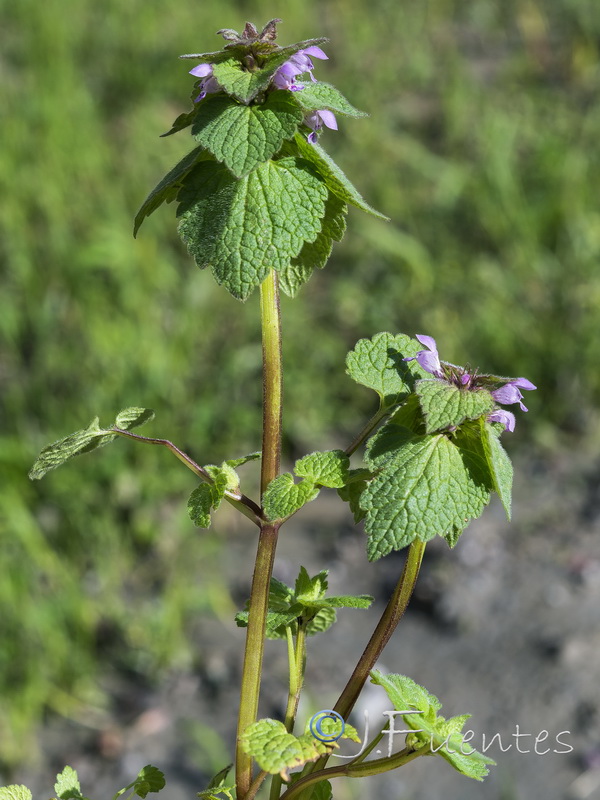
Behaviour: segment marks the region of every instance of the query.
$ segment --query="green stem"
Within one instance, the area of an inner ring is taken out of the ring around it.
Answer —
[[[289,691],[284,723],[288,733],[293,733],[300,697],[303,685],[306,656],[306,625],[302,621],[298,628],[295,651],[290,646],[292,636],[289,628],[286,629],[290,670]],[[271,785],[269,800],[277,800],[281,794],[282,779],[280,775],[275,775]]]
[[[402,766],[422,755],[426,755],[430,750],[429,745],[418,750],[406,749],[388,758],[378,759],[364,763],[342,765],[316,771],[298,780],[281,796],[281,800],[292,800],[300,796],[304,790],[321,781],[337,777],[361,778],[383,773]]]
[[[370,673],[397,626],[407,607],[415,587],[426,544],[416,539],[410,546],[402,574],[373,634],[342,693],[333,709],[346,720],[352,710]],[[324,755],[317,763],[307,766],[305,775],[322,770],[329,757]]]
[[[168,449],[198,477],[211,485],[215,482],[208,472],[169,440],[164,439],[144,437],[119,428],[113,427],[111,431],[118,435],[148,444],[164,446]],[[256,524],[260,526],[264,519],[261,508],[253,501],[245,495],[227,490],[225,494],[225,499]]]
[[[377,412],[370,419],[348,447],[344,451],[348,456],[352,455],[378,425],[381,420],[393,410],[391,407],[386,407],[382,404]]]
[[[249,602],[249,615],[242,678],[236,754],[236,783],[238,800],[248,797],[252,781],[252,758],[244,752],[240,744],[241,736],[248,727],[256,721],[260,689],[270,583],[280,523],[262,522]],[[263,347],[263,439],[261,473],[261,496],[269,484],[279,473],[281,442],[282,394],[281,327],[277,274],[272,270],[261,286],[260,304]]]

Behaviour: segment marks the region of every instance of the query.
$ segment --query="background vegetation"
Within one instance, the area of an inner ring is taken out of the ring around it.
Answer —
[[[294,303],[284,300],[287,457],[344,442],[371,410],[371,399],[344,376],[344,355],[358,338],[383,330],[434,335],[443,358],[510,375],[525,375],[539,386],[514,440],[552,449],[581,444],[586,429],[598,443],[600,257],[600,104],[600,10],[596,0],[479,0],[475,4],[456,0],[288,0],[284,8],[266,0],[168,3],[156,0],[23,0],[0,3],[3,143],[0,149],[0,255],[3,279],[0,312],[0,549],[0,762],[9,767],[23,759],[28,735],[46,708],[81,717],[104,702],[96,680],[101,659],[151,681],[168,665],[189,665],[195,654],[185,642],[185,624],[200,612],[228,614],[232,602],[218,575],[223,534],[199,535],[186,518],[185,500],[195,481],[165,453],[120,442],[31,485],[25,474],[42,445],[88,423],[96,413],[109,423],[120,408],[138,403],[158,411],[151,432],[173,439],[203,463],[244,454],[260,446],[260,353],[256,296],[242,306],[192,264],[176,235],[172,206],[158,212],[132,240],[132,217],[151,187],[192,145],[187,133],[158,140],[188,103],[191,63],[176,61],[179,53],[219,49],[215,30],[282,15],[279,43],[327,35],[330,61],[317,63],[316,75],[337,85],[354,104],[372,114],[366,121],[340,120],[340,132],[324,134],[325,145],[372,204],[393,218],[389,225],[352,213],[346,239]]]

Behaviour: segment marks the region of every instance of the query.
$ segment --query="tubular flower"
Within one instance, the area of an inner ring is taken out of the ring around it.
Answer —
[[[312,132],[307,138],[311,144],[315,144],[317,140],[317,133],[324,125],[331,129],[337,130],[338,128],[337,122],[335,116],[331,111],[323,109],[324,110],[314,111],[305,117],[304,122],[308,127],[312,128]]]
[[[273,84],[280,89],[286,89],[292,91],[300,91],[305,87],[295,84],[295,77],[309,71],[311,81],[317,82],[312,73],[314,66],[310,57],[321,59],[328,59],[328,56],[324,53],[322,49],[316,46],[312,46],[298,51],[276,71],[273,77]]]
[[[416,356],[403,358],[406,362],[416,360],[421,367],[436,378],[451,384],[460,389],[474,391],[481,389],[488,390],[496,402],[503,405],[518,403],[522,411],[528,410],[522,401],[523,396],[520,390],[535,390],[536,386],[526,378],[518,378],[507,380],[488,375],[480,375],[477,371],[440,361],[436,343],[434,338],[426,335],[416,335],[417,340],[428,348],[417,352]],[[497,408],[487,416],[487,422],[499,422],[510,432],[514,431],[516,422],[512,412]],[[504,384],[494,389],[494,385],[498,386],[500,382]]]
[[[198,102],[203,99],[208,94],[218,92],[220,87],[216,80],[212,75],[212,64],[206,63],[201,63],[188,72],[191,74],[203,79],[200,85],[200,94],[195,98],[194,102]]]

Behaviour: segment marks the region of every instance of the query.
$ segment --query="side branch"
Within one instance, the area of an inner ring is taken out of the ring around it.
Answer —
[[[144,437],[119,428],[111,428],[110,430],[118,435],[148,444],[159,445],[166,447],[199,478],[209,484],[213,484],[214,480],[206,470],[170,441],[165,439]],[[264,519],[262,511],[254,501],[242,493],[238,493],[227,490],[224,495],[226,500],[259,527]]]

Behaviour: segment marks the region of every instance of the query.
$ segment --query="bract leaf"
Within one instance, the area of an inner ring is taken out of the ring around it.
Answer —
[[[283,140],[293,136],[303,118],[302,112],[291,96],[290,92],[279,90],[269,94],[264,103],[249,106],[241,104],[223,94],[209,97],[202,103],[195,116],[192,128],[192,135],[200,144],[211,152],[219,162],[223,162],[237,178],[243,177],[280,150]]]
[[[416,361],[404,362],[404,357],[413,357],[423,347],[418,341],[402,334],[394,335],[383,331],[370,339],[361,339],[348,354],[346,360],[346,371],[353,380],[376,391],[385,405],[390,406],[399,402],[413,390],[416,381],[426,374]]]
[[[324,82],[298,82],[298,85],[304,88],[300,91],[294,92],[293,96],[295,101],[306,111],[312,111],[324,109],[330,110],[338,114],[357,118],[369,116],[364,112],[360,111],[350,104],[348,100],[333,86]]]
[[[223,165],[208,162],[200,164],[192,170],[178,196],[179,204],[178,214],[183,216],[178,230],[200,269],[210,266],[218,283],[222,284],[238,299],[246,299],[252,290],[264,280],[270,269],[283,270],[300,251],[305,241],[314,241],[320,230],[327,196],[327,189],[308,164],[298,159],[288,158],[261,164],[246,177],[236,180]]]
[[[484,389],[474,391],[462,390],[455,386],[442,380],[430,379],[418,381],[415,387],[426,422],[426,432],[431,433],[454,426],[459,426],[466,420],[476,419],[492,411],[495,406],[495,402],[490,393]]]
[[[417,436],[403,427],[388,423],[369,441],[367,459],[370,466],[382,468],[380,474],[369,483],[360,498],[360,505],[366,512],[365,529],[369,538],[367,548],[369,560],[376,560],[391,551],[401,549],[416,539],[427,541],[437,535],[443,536],[454,529],[463,530],[470,520],[480,515],[490,496],[490,486],[475,462],[475,454],[463,453],[455,443],[443,435]]]

